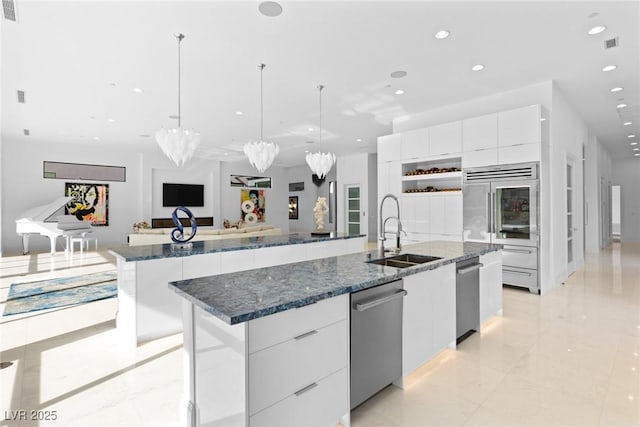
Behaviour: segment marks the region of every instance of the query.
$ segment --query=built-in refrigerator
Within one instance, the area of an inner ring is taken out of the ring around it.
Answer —
[[[538,273],[539,259],[538,255],[539,243],[539,186],[538,173],[538,162],[465,169],[463,173],[463,241],[503,244],[503,284],[527,288],[533,293],[540,293]]]

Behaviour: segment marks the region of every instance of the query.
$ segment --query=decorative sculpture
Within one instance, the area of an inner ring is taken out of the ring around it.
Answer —
[[[172,249],[190,249],[192,245],[189,241],[195,237],[197,229],[197,222],[192,212],[188,208],[180,206],[175,209],[172,214],[173,223],[177,226],[171,231]],[[178,211],[184,212],[190,220],[191,228],[191,233],[189,237],[185,239],[184,232],[184,228],[178,217]]]
[[[314,214],[316,222],[317,227],[317,231],[310,233],[313,235],[318,235],[322,236],[331,234],[324,229],[324,217],[329,211],[326,197],[318,197],[317,201],[314,207]]]

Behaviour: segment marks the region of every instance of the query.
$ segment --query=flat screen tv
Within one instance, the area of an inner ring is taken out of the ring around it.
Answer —
[[[163,183],[163,207],[175,207],[179,206],[192,207],[200,207],[204,206],[204,185],[194,184],[185,184]]]

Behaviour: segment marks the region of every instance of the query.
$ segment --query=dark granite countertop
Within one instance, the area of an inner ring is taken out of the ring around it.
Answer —
[[[254,249],[266,247],[301,244],[334,240],[364,237],[364,235],[350,235],[342,233],[332,233],[327,236],[313,236],[309,233],[292,233],[287,235],[275,236],[261,236],[200,241],[192,242],[191,250],[173,250],[171,244],[160,244],[133,246],[123,245],[110,248],[109,252],[126,261],[140,261],[165,258],[180,257],[228,251],[235,251],[249,249]]]
[[[429,270],[501,249],[503,245],[463,242],[436,241],[406,245],[401,253],[409,253],[436,256],[442,259],[402,269],[366,263],[370,260],[381,258],[377,251],[362,252],[354,254],[332,257],[240,272],[217,275],[168,283],[170,288],[174,289],[177,293],[228,324],[236,324],[278,312],[311,304],[320,300],[372,287],[410,275]]]

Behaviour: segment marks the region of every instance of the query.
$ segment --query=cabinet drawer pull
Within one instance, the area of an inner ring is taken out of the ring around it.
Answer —
[[[318,384],[314,382],[314,383],[311,384],[295,392],[295,396],[299,396],[309,391],[318,386]]]
[[[313,330],[311,331],[310,331],[294,337],[294,340],[298,340],[314,335],[318,333],[318,331],[317,330]]]
[[[527,272],[523,272],[514,270],[506,269],[503,268],[503,272],[507,272],[509,273],[523,275],[528,276],[532,276],[532,274]]]
[[[506,252],[521,253],[525,253],[530,254],[533,252],[530,250],[512,249],[503,248],[503,251]]]
[[[455,270],[457,274],[465,274],[479,269],[485,266],[481,263],[477,263],[472,265]]]

